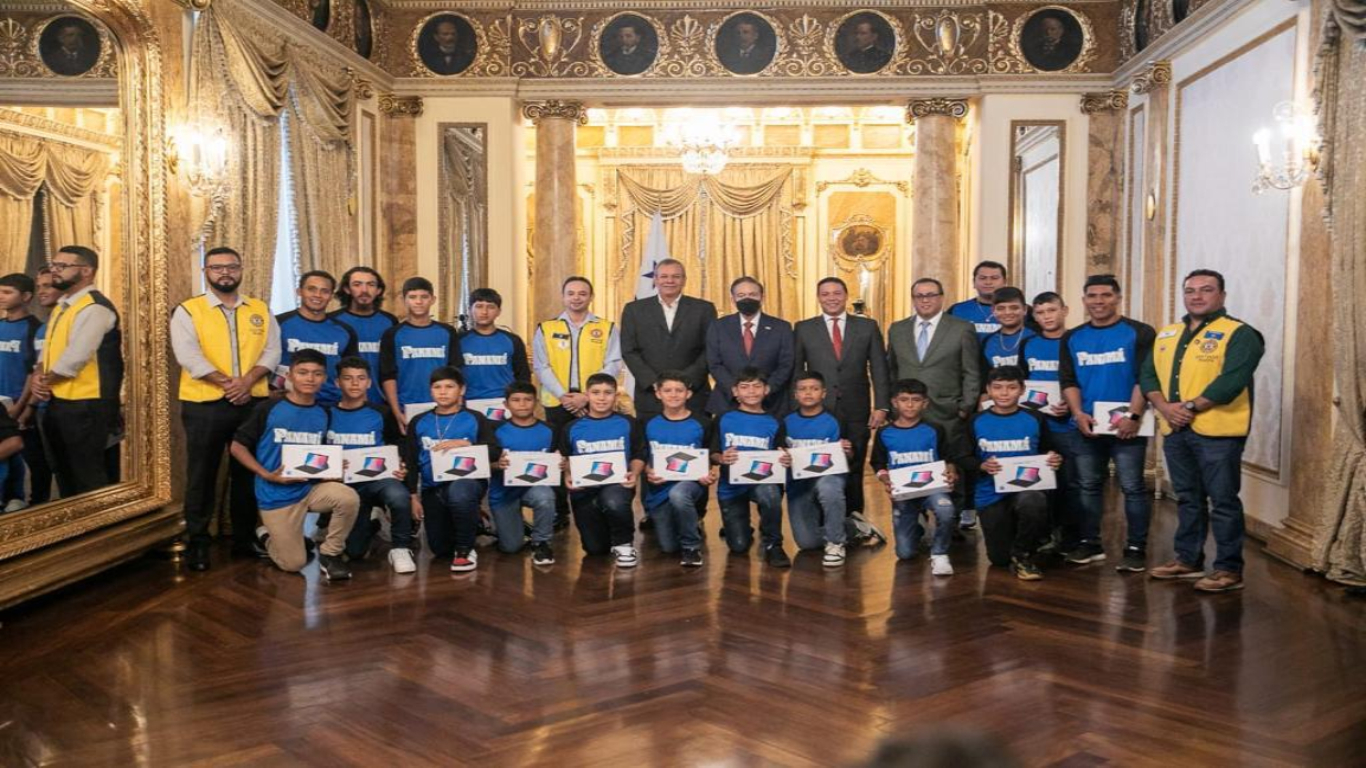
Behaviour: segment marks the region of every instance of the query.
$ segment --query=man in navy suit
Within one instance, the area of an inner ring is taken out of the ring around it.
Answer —
[[[776,416],[784,415],[788,409],[789,387],[794,367],[794,340],[792,327],[786,320],[761,314],[764,286],[752,277],[744,276],[732,281],[730,293],[738,312],[718,319],[708,329],[706,345],[708,368],[716,383],[707,404],[707,411],[716,416],[734,408],[732,390],[740,372],[748,366],[764,372],[771,391],[764,401],[765,411]]]

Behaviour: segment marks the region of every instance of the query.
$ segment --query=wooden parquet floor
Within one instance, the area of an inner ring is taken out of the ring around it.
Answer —
[[[977,727],[1002,737],[1027,765],[1090,766],[1366,765],[1366,606],[1320,580],[1270,561],[1249,541],[1248,589],[1240,594],[1201,597],[1186,584],[1158,583],[1101,566],[1051,568],[1045,581],[1025,584],[987,566],[975,533],[954,546],[955,577],[935,580],[924,560],[898,564],[890,548],[857,550],[843,569],[829,571],[809,552],[788,573],[724,554],[711,511],[706,567],[686,572],[645,538],[643,565],[631,572],[578,557],[573,534],[560,535],[557,566],[535,569],[527,558],[485,551],[475,574],[455,575],[427,559],[416,576],[395,577],[381,556],[358,565],[352,583],[322,584],[314,564],[299,578],[215,551],[215,570],[198,575],[149,557],[0,617],[0,765],[105,766],[514,766],[840,765],[859,760],[883,737],[946,722]],[[1164,501],[1154,522],[1152,558],[1169,556],[1173,509]],[[889,530],[885,505],[872,516]]]

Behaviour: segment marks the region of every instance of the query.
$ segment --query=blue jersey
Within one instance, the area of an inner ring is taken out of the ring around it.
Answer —
[[[301,349],[313,349],[323,354],[326,362],[326,380],[316,396],[317,404],[324,406],[333,405],[340,401],[341,395],[336,383],[337,366],[342,357],[358,354],[358,342],[355,332],[347,326],[330,318],[317,321],[307,319],[296,310],[278,316],[277,321],[280,328],[282,345],[281,366],[288,367],[292,353]]]
[[[981,341],[982,359],[982,369],[984,373],[994,368],[1002,366],[1020,366],[1020,349],[1025,341],[1035,336],[1034,332],[1023,326],[1019,331],[1008,335],[1002,330],[998,330],[988,335]]]
[[[501,448],[506,451],[529,452],[546,452],[554,450],[555,442],[555,431],[544,422],[537,420],[526,426],[517,425],[510,420],[498,422],[494,430],[496,439]],[[501,503],[507,492],[502,470],[495,470],[489,490],[489,506],[496,506]],[[520,491],[525,489],[520,487],[513,490]]]
[[[432,410],[421,413],[408,424],[408,438],[405,444],[405,463],[409,469],[408,480],[409,487],[416,490],[419,482],[422,489],[429,489],[458,478],[434,479],[430,452],[437,444],[451,440],[465,440],[471,443],[488,445],[490,462],[497,462],[501,453],[492,424],[480,414],[469,410],[462,409],[448,414],[439,414]]]
[[[942,427],[922,420],[910,427],[902,427],[889,423],[878,430],[874,437],[868,462],[875,472],[939,461],[955,461],[959,452],[949,445]]]
[[[616,412],[600,418],[589,416],[579,418],[569,423],[559,434],[558,449],[565,456],[582,455],[623,451],[628,461],[644,458],[644,437],[635,419]]]
[[[1060,365],[1061,338],[1048,338],[1042,335],[1037,335],[1029,338],[1023,343],[1020,351],[1022,367],[1026,367],[1026,377],[1031,380],[1053,382],[1059,382]],[[1047,415],[1045,420],[1050,430],[1055,433],[1069,432],[1076,429],[1075,423],[1070,415],[1056,416]]]
[[[326,437],[326,444],[339,445],[349,448],[373,448],[385,445],[398,445],[401,439],[391,413],[368,402],[357,408],[344,410],[340,405],[331,407],[329,411],[331,419]]]
[[[357,315],[345,310],[339,310],[329,315],[335,320],[351,328],[357,335],[359,355],[369,363],[372,382],[367,395],[369,401],[381,405],[385,403],[379,374],[380,342],[385,331],[399,322],[391,313],[379,311],[367,316]]]
[[[28,375],[32,372],[37,360],[36,334],[44,325],[38,318],[29,315],[19,320],[0,319],[0,395],[16,401],[21,397]]]
[[[755,450],[776,450],[783,446],[785,439],[783,424],[774,416],[764,413],[752,413],[740,410],[730,410],[719,417],[713,430],[711,451],[719,454],[732,447],[740,451]],[[734,486],[729,481],[729,470],[723,468],[718,486],[718,498],[723,500],[739,496],[747,492],[749,486]]]
[[[323,445],[329,422],[328,410],[319,404],[305,406],[294,403],[287,398],[261,403],[235,434],[234,441],[250,449],[257,462],[269,472],[282,468],[283,445]],[[257,476],[254,481],[258,506],[262,510],[272,510],[292,506],[306,497],[316,481],[286,484],[277,484]]]
[[[1034,412],[1022,409],[1003,415],[991,409],[975,414],[970,420],[969,427],[970,444],[973,452],[971,462],[974,468],[987,459],[1037,455],[1051,450],[1048,431],[1043,422],[1043,417]],[[993,477],[982,472],[978,477],[975,490],[975,505],[979,510],[1003,499],[1004,495],[996,492]]]
[[[458,335],[454,328],[444,323],[433,322],[425,326],[414,326],[405,321],[387,330],[381,339],[380,362],[380,381],[395,380],[400,407],[431,402],[430,385],[430,374],[438,368],[450,365],[460,366]]]
[[[1130,402],[1144,361],[1151,353],[1156,334],[1151,326],[1125,317],[1117,322],[1102,328],[1089,323],[1070,330],[1063,335],[1060,344],[1059,380],[1063,388],[1075,387],[1080,389],[1083,410],[1090,415],[1095,401]]]
[[[649,449],[651,462],[654,455],[661,453],[667,456],[669,452],[682,448],[695,449],[707,449],[711,441],[712,420],[707,414],[692,413],[681,419],[673,420],[660,413],[645,423],[644,437]],[[676,481],[657,484],[647,484],[644,504],[648,510],[667,502],[669,491]]]
[[[471,329],[459,335],[459,347],[467,385],[466,399],[504,399],[507,385],[514,381],[532,381],[525,345],[520,337],[503,329],[496,329],[493,333],[483,334]]]
[[[1000,324],[995,318],[993,304],[983,304],[975,298],[956,303],[947,310],[952,315],[973,323],[976,330],[979,345],[984,341],[986,337],[1000,329]]]

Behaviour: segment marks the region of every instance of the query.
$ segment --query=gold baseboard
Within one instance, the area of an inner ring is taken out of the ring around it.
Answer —
[[[1283,527],[1273,528],[1264,539],[1267,554],[1301,570],[1313,570],[1314,534],[1302,523],[1292,517],[1286,519]]]

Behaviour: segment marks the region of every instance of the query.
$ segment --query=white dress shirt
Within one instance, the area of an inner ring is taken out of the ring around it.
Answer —
[[[666,326],[671,332],[678,307],[682,297],[681,294],[671,304],[665,301],[662,297],[658,297],[665,318]]]

